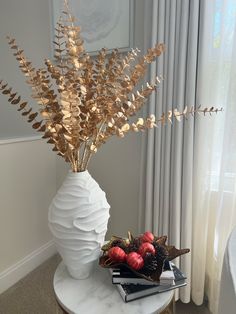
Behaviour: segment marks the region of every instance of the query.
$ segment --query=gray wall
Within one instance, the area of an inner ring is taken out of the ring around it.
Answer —
[[[10,86],[14,87],[19,94],[23,96],[30,104],[34,105],[34,101],[30,99],[31,91],[25,82],[25,78],[18,68],[18,65],[7,43],[6,36],[9,35],[16,38],[19,46],[25,50],[26,57],[27,55],[35,66],[41,66],[45,58],[49,57],[51,52],[50,47],[51,34],[50,33],[51,29],[49,5],[49,0],[32,1],[30,0],[6,0],[8,1],[0,0],[0,78],[6,80]],[[34,132],[30,125],[25,121],[26,119],[21,117],[14,106],[9,104],[6,97],[0,94],[0,139],[11,138],[18,136],[32,135]]]

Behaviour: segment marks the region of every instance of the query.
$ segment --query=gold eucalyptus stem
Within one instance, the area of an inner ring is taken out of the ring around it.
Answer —
[[[101,124],[99,128],[95,138],[92,142],[92,144],[93,142],[96,147],[98,143],[99,136],[101,133],[105,123],[106,123],[106,119],[104,119]],[[87,157],[86,155],[84,169],[87,169],[88,165],[93,153],[94,153],[93,151],[89,150],[88,149]]]
[[[94,144],[97,145],[99,136],[101,133],[104,126],[106,122],[106,117],[102,122],[100,126],[97,134],[95,139]]]
[[[78,157],[77,150],[76,148],[73,152],[73,156],[75,165],[76,171],[78,171],[78,158],[77,160]]]
[[[78,170],[79,172],[82,171],[81,168],[81,145],[80,145],[77,152],[78,156],[78,162],[77,160]]]
[[[78,168],[76,164],[73,164],[73,172],[76,172],[74,173],[78,172]]]
[[[60,63],[61,69],[60,68],[62,77],[66,76],[65,75],[64,66],[64,64],[67,64],[67,62],[65,58],[63,59],[62,52],[61,54],[61,49],[63,44],[62,44],[60,39],[58,39],[58,46],[60,51],[59,54]],[[61,34],[62,34],[61,30],[58,29],[57,32],[58,38],[60,35]],[[59,19],[59,23],[61,23],[61,16]],[[65,82],[63,82],[63,87],[65,87]],[[61,93],[60,95],[60,100],[61,98]],[[61,27],[60,25],[59,27]],[[65,62],[64,60],[65,59]]]
[[[72,153],[72,158],[73,168],[73,172],[78,172],[78,168],[77,163],[74,156],[74,153]]]
[[[82,168],[84,172],[87,168],[87,163],[88,157],[91,151],[89,146],[86,147],[85,157],[83,161]]]
[[[68,155],[69,156],[67,156],[70,162],[71,166],[73,172],[77,172],[78,170],[77,157],[76,159],[77,153],[77,151],[73,150],[71,150]]]
[[[81,170],[81,171],[85,170],[83,166],[84,166],[84,163],[86,155],[88,148],[88,138],[84,143],[84,147],[82,156],[81,161],[81,168],[80,166]]]
[[[33,89],[34,88],[40,99],[44,107],[46,107],[46,103],[44,97],[42,95],[42,90],[40,90],[40,88],[35,84],[34,83],[33,88],[31,87],[32,91]],[[21,58],[21,60],[23,64],[28,70],[28,74],[30,78],[33,82],[35,82],[34,75],[33,77],[32,72],[28,65],[26,59],[25,61],[25,57]],[[53,124],[53,122],[51,117],[49,114],[49,119],[51,124]],[[19,48],[17,48],[18,53],[19,52]],[[55,141],[54,140],[54,145],[56,145]],[[50,138],[53,140],[53,139],[51,136]]]
[[[69,17],[72,27],[74,27],[73,17],[71,13],[70,12],[69,7],[68,0],[64,0],[64,4],[65,10],[67,13]]]
[[[73,159],[73,154],[71,151],[69,155],[69,152],[66,157],[67,157],[70,163],[72,171],[75,172],[76,172],[76,166]]]
[[[60,50],[59,54],[61,69],[61,73],[64,77],[65,72],[64,74],[64,67],[63,69],[64,64],[64,60],[61,52],[62,44],[60,39],[58,39],[58,43],[59,49]],[[60,30],[59,30],[58,28],[57,33],[58,37],[61,35],[59,34],[63,34],[60,28]],[[61,16],[59,19],[59,23],[61,24]],[[59,27],[61,27],[60,25]]]
[[[83,168],[87,169],[89,163],[93,153],[92,151],[89,151],[87,159],[85,163],[85,167]]]
[[[34,83],[35,81],[35,79],[33,75],[32,74],[32,70],[27,63],[27,59],[26,61],[25,56],[21,57],[20,58],[20,59],[22,63],[27,70],[27,73],[30,78]],[[34,84],[32,89],[33,91],[33,87],[34,88],[39,97],[42,102],[43,105],[46,105],[44,98],[41,96],[42,92],[38,87],[36,84]],[[19,52],[20,51],[18,47],[17,48],[17,52]],[[35,72],[34,70],[33,72]]]

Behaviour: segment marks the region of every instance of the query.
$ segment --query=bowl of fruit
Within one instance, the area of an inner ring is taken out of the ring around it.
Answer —
[[[137,275],[150,281],[158,282],[164,267],[165,261],[170,261],[181,255],[188,253],[190,249],[177,249],[175,246],[167,245],[167,236],[155,236],[151,231],[147,231],[142,234],[134,237],[129,231],[128,233],[128,237],[124,238],[113,236],[102,248],[102,254],[99,261],[100,266],[107,268],[127,267],[127,268]]]

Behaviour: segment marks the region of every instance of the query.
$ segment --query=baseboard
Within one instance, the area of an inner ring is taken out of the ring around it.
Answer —
[[[45,261],[56,253],[56,249],[54,244],[53,241],[49,241],[49,242],[42,246],[7,269],[0,273],[0,294],[2,293],[13,285]]]

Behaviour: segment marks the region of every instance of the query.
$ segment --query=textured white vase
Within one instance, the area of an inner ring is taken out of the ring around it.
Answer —
[[[75,173],[69,172],[63,184],[52,201],[49,210],[49,227],[53,235],[57,249],[63,260],[71,276],[77,279],[85,279],[90,275],[93,269],[94,263],[99,258],[100,250],[104,240],[107,229],[107,225],[109,217],[109,211],[110,207],[106,199],[105,193],[87,171]]]

